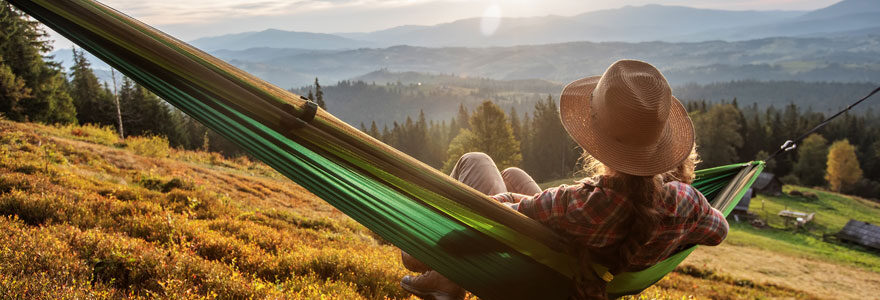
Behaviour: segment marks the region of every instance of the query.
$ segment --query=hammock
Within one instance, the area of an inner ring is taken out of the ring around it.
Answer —
[[[480,297],[488,299],[565,299],[572,295],[577,263],[567,250],[565,240],[539,223],[507,208],[444,174],[372,138],[295,95],[261,80],[199,50],[104,5],[90,0],[9,0],[16,6],[93,54],[186,113],[240,146],[248,152],[365,226]],[[700,170],[695,185],[717,208],[728,214],[763,167],[763,162],[751,162]],[[646,270],[615,275],[607,289],[611,297],[637,293],[661,279],[696,248],[691,247]]]

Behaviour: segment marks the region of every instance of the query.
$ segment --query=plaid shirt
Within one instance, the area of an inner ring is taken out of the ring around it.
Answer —
[[[505,193],[492,196],[497,200],[510,206],[521,213],[542,223],[567,237],[590,252],[598,261],[602,262],[614,272],[640,270],[657,263],[684,247],[696,244],[709,245],[719,245],[727,234],[728,224],[721,212],[713,209],[704,196],[690,185],[679,182],[666,183],[663,187],[665,196],[656,208],[662,216],[661,223],[654,230],[652,237],[630,261],[621,262],[619,247],[631,228],[627,221],[631,212],[624,203],[628,200],[609,189],[602,187],[602,177],[598,175],[597,179],[588,179],[578,185],[562,185],[531,196],[511,193]]]

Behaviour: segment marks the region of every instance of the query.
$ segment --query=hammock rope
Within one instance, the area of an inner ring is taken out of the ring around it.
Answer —
[[[770,161],[780,154],[786,152],[796,149],[799,143],[808,136],[822,128],[828,124],[834,119],[843,114],[862,102],[868,99],[880,91],[880,87],[877,87],[867,95],[851,104],[844,109],[827,118],[811,129],[802,134],[798,137],[792,140],[788,140],[783,143],[778,150],[777,150],[764,161]]]
[[[565,299],[572,295],[577,263],[566,247],[566,240],[541,224],[501,205],[475,190],[363,133],[301,98],[255,77],[107,6],[91,0],[8,0],[14,5],[69,39],[161,97],[179,109],[240,146],[249,153],[321,198],[390,242],[419,259],[481,298],[490,299]],[[694,184],[721,212],[729,213],[763,168],[765,163],[759,161],[699,170]],[[696,247],[691,247],[643,271],[616,274],[606,290],[613,296],[638,293],[672,271]]]

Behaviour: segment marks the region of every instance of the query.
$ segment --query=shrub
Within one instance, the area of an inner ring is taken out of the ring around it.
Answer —
[[[137,180],[137,184],[147,189],[155,191],[162,191],[164,183],[164,180],[160,177],[150,174],[141,174]]]
[[[135,136],[126,138],[126,145],[131,151],[139,155],[151,157],[162,158],[168,157],[171,151],[167,138],[160,136]]]
[[[48,221],[77,223],[86,226],[94,222],[94,217],[89,210],[78,204],[66,196],[52,193],[39,194],[30,194],[19,191],[13,191],[0,196],[0,215],[5,215],[10,216],[15,215],[27,224],[34,225],[44,224]]]
[[[194,184],[191,182],[183,180],[179,178],[173,178],[167,182],[162,185],[162,192],[169,192],[174,189],[190,190],[194,190]]]
[[[793,174],[788,174],[788,175],[781,177],[780,180],[781,181],[785,184],[790,185],[801,185],[801,183],[800,178]]]
[[[112,126],[101,126],[92,124],[78,125],[69,124],[71,125],[61,125],[57,126],[55,131],[60,135],[66,137],[78,140],[90,142],[103,145],[111,146],[119,142],[118,134]]]
[[[364,297],[358,294],[355,285],[349,282],[342,281],[326,280],[319,278],[313,274],[308,274],[303,276],[294,277],[281,283],[278,288],[286,293],[294,299],[364,299]]]
[[[6,193],[15,190],[20,190],[25,191],[31,189],[32,185],[25,176],[21,176],[21,174],[11,173],[6,173],[4,174],[0,174],[0,194]]]
[[[195,185],[192,182],[186,181],[176,177],[166,181],[164,178],[151,174],[141,174],[137,181],[138,185],[150,190],[166,193],[170,192],[175,189],[187,190],[190,191],[195,189]]]
[[[177,213],[187,212],[199,219],[206,219],[215,218],[228,213],[227,209],[217,198],[203,192],[181,190],[176,188],[167,194],[168,205]]]
[[[69,231],[70,227],[27,227],[16,218],[0,217],[0,239],[0,275],[0,299],[49,299],[63,297],[70,299],[103,299],[114,298],[114,293],[100,283],[90,283],[91,271],[85,263],[77,258],[66,242],[57,238],[54,233],[61,231]]]
[[[851,194],[866,198],[876,198],[880,197],[880,182],[875,181],[864,178],[861,178],[851,189]]]

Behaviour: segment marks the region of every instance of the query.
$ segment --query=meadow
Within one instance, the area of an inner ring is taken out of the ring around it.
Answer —
[[[120,140],[110,128],[87,126],[49,126],[0,120],[0,299],[109,299],[132,298],[197,299],[405,299],[411,297],[398,286],[399,278],[409,273],[400,265],[398,250],[332,207],[263,164],[243,157],[229,159],[218,154],[172,149],[162,137],[133,137]],[[849,215],[876,223],[880,210],[875,203],[811,189],[820,197],[812,203],[786,196],[757,198],[752,205],[760,205],[760,198],[769,212],[785,207],[820,211],[811,231],[794,233],[784,229],[757,229],[735,223],[729,239],[720,247],[702,247],[674,272],[634,299],[691,299],[856,298],[878,294],[880,259],[875,253],[822,241],[820,232],[832,232],[843,226]],[[810,263],[817,269],[800,280],[808,285],[789,279],[797,270],[777,268],[768,259],[781,265]],[[841,294],[828,293],[831,288],[845,289]],[[828,287],[822,280],[842,283]],[[776,269],[762,273],[753,269]]]

